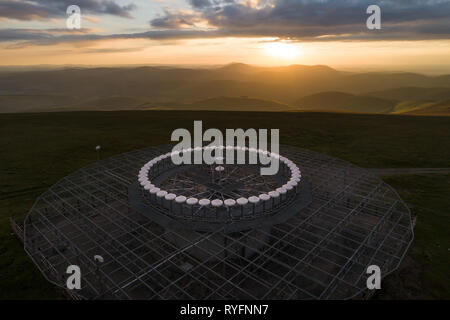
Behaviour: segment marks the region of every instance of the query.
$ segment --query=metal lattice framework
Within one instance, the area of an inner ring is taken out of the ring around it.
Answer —
[[[367,171],[341,160],[299,148],[281,146],[280,153],[295,162],[309,183],[312,201],[282,222],[263,227],[259,225],[236,232],[230,232],[223,227],[207,232],[164,226],[130,207],[129,188],[135,182],[139,170],[147,161],[171,150],[171,146],[160,146],[129,152],[100,161],[81,169],[62,179],[38,198],[24,222],[25,250],[48,280],[62,287],[66,285],[66,270],[69,265],[79,265],[82,273],[82,289],[75,292],[80,296],[89,299],[341,299],[362,297],[366,289],[367,269],[368,265],[379,265],[383,277],[397,268],[414,238],[410,210],[392,188]],[[105,262],[99,263],[94,260],[94,255],[101,255]]]

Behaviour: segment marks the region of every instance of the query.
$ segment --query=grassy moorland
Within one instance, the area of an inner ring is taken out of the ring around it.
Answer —
[[[35,112],[144,110],[190,110],[203,111],[207,110],[236,111],[265,111],[282,112],[291,110],[315,112],[320,111],[367,113],[383,114],[412,112],[416,114],[437,116],[450,115],[450,75],[428,76],[420,74],[400,72],[368,72],[362,73],[344,72],[322,65],[311,66],[301,65],[293,65],[280,67],[261,67],[237,63],[233,63],[228,65],[208,68],[192,68],[159,66],[110,68],[106,67],[86,68],[80,67],[56,68],[37,70],[20,70],[0,71],[0,113]]]
[[[383,290],[375,297],[381,299],[450,299],[450,275],[448,271],[450,266],[450,216],[449,210],[450,206],[450,175],[415,175],[382,177],[385,181],[396,189],[402,198],[409,206],[413,215],[417,216],[415,231],[415,238],[408,254],[398,270],[386,278],[382,285]]]
[[[58,298],[57,293],[42,277],[27,258],[19,242],[11,233],[8,220],[10,216],[19,220],[23,218],[37,196],[63,176],[96,160],[95,145],[102,145],[102,158],[135,149],[169,142],[172,130],[178,128],[192,129],[194,120],[203,120],[204,131],[208,128],[280,128],[280,142],[313,150],[342,158],[363,167],[450,167],[450,117],[432,117],[320,113],[205,112],[145,111],[124,111],[120,112],[77,112],[29,114],[0,114],[0,298]],[[406,273],[403,269],[386,279],[385,289],[378,296],[382,298],[449,298],[448,255],[448,218],[450,179],[448,175],[386,177],[386,181],[395,187],[418,215],[416,239],[406,262]]]

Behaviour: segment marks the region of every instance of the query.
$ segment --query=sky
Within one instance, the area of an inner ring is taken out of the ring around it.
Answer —
[[[44,64],[69,65],[138,65],[142,64],[159,65],[218,65],[237,62],[268,66],[297,64],[312,65],[322,64],[343,69],[386,69],[398,71],[420,71],[426,73],[450,73],[450,0],[207,0],[0,0],[0,65],[40,65]],[[81,29],[67,29],[67,8],[71,5],[77,5],[81,10]],[[378,5],[381,10],[381,29],[368,29],[366,23],[370,15],[366,11],[370,5]]]

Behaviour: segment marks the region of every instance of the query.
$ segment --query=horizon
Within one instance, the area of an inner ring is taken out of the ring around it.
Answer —
[[[338,1],[237,0],[233,1],[187,0],[160,1],[126,0],[111,0],[106,3],[98,0],[84,0],[79,4],[81,12],[79,28],[69,29],[68,24],[72,16],[66,13],[71,1],[43,0],[39,1],[10,0],[0,3],[0,50],[2,57],[0,67],[12,66],[73,65],[79,66],[172,65],[206,66],[225,65],[233,61],[259,66],[324,65],[343,70],[391,71],[442,74],[450,73],[450,32],[448,17],[450,10],[450,1],[441,1],[430,4],[425,1]],[[369,4],[380,5],[380,29],[369,29],[366,25],[370,16],[366,11]]]
[[[0,65],[0,72],[5,71],[21,72],[34,71],[42,71],[57,70],[77,68],[84,69],[107,68],[140,68],[144,67],[184,69],[213,69],[222,68],[233,65],[244,65],[256,68],[274,69],[278,68],[301,67],[327,67],[340,72],[359,73],[410,73],[419,74],[427,76],[438,76],[450,74],[450,64],[446,69],[439,65],[433,66],[399,66],[395,67],[383,66],[363,66],[337,65],[337,66],[321,64],[300,64],[296,63],[287,65],[258,65],[249,63],[237,62],[231,62],[222,64],[154,64],[150,63],[146,64],[40,64],[32,65],[28,64],[18,65]]]

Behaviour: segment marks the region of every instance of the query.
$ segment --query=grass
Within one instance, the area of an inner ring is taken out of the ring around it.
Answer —
[[[19,217],[29,209],[38,193],[31,193],[26,196],[0,201],[0,295],[0,299],[57,299],[62,297],[49,282],[45,280],[25,253],[22,245],[15,235],[14,236],[9,226],[8,215],[12,208],[16,212],[20,212]]]
[[[417,221],[415,230],[415,238],[412,246],[409,251],[408,255],[397,272],[386,278],[384,290],[379,293],[378,298],[411,299],[450,299],[450,275],[449,271],[450,263],[450,215],[449,211],[450,205],[450,175],[409,175],[407,176],[396,176],[384,177],[385,181],[396,189],[412,210],[413,215],[417,215]]]
[[[37,196],[62,177],[96,160],[95,145],[102,145],[101,158],[140,148],[169,142],[172,130],[178,128],[192,129],[194,120],[203,120],[204,131],[208,128],[280,128],[280,142],[313,150],[339,157],[364,167],[450,167],[450,129],[450,117],[427,117],[348,114],[310,113],[216,112],[128,111],[124,112],[77,112],[29,114],[1,114],[0,120],[0,298],[55,298],[60,296],[40,275],[26,256],[18,241],[11,234],[8,220],[11,215],[19,221],[23,219]],[[447,203],[448,193],[442,192],[448,184],[449,176],[440,176],[439,184],[430,178],[417,184],[414,176],[409,180],[405,177],[387,181],[398,188],[407,190],[402,195],[409,202],[418,206],[432,209],[434,213],[419,212],[416,240],[410,257],[422,266],[428,266],[421,275],[427,297],[448,297],[441,287],[449,284],[448,278],[442,276],[448,269],[448,261],[442,258],[449,252],[433,251],[433,244],[442,236],[440,245],[444,246],[445,234],[445,207],[435,207],[436,203]],[[415,197],[422,193],[436,196],[434,200],[426,196]]]

